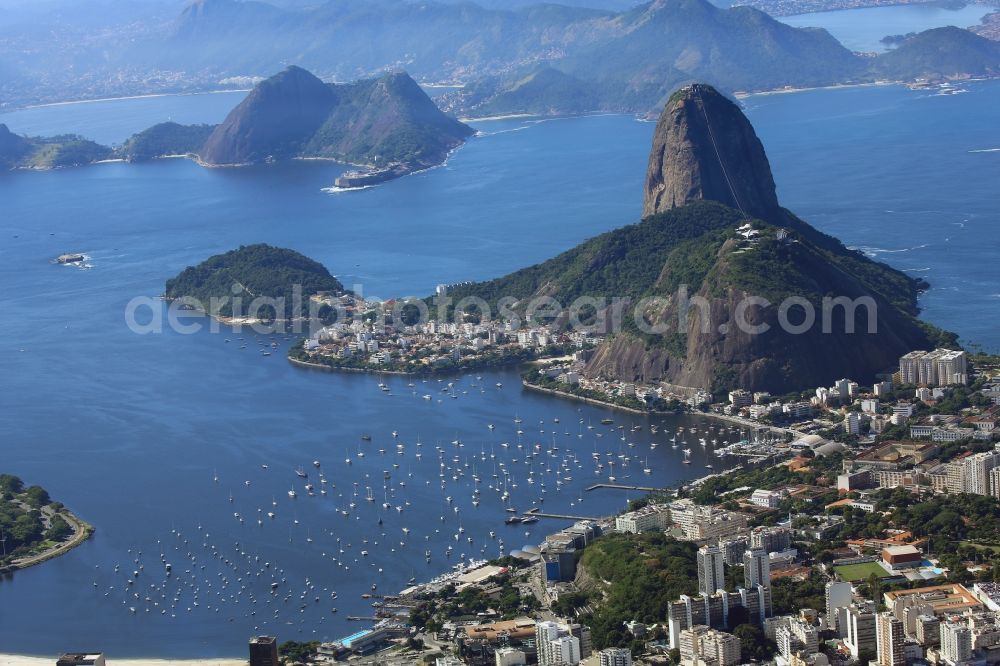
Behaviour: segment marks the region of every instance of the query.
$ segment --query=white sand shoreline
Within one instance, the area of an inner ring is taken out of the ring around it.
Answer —
[[[171,665],[192,666],[245,666],[249,662],[245,659],[229,658],[183,659],[116,659],[112,656],[106,656],[108,663],[117,666],[167,666]],[[0,666],[53,666],[57,660],[59,655],[44,657],[6,654],[0,654]]]

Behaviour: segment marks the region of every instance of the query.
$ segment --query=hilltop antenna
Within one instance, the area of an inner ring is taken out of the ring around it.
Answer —
[[[749,222],[750,218],[743,207],[732,183],[723,161],[710,123],[705,105],[703,96],[699,96],[700,106],[710,137],[716,157],[722,171],[728,187],[738,208],[743,216],[745,222]]]

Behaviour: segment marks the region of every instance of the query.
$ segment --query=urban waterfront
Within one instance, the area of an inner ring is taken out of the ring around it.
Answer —
[[[569,522],[545,519],[527,526],[507,526],[496,481],[511,469],[506,488],[521,511],[544,497],[544,510],[587,517],[614,513],[639,492],[583,489],[611,474],[595,472],[592,453],[630,463],[614,475],[619,483],[656,487],[707,473],[712,438],[732,440],[740,433],[710,434],[704,454],[698,441],[711,421],[687,417],[649,419],[522,391],[515,370],[427,381],[379,377],[305,371],[283,360],[289,339],[257,339],[250,333],[133,335],[124,325],[124,306],[132,296],[160,294],[165,279],[210,255],[251,241],[290,246],[324,263],[346,283],[380,296],[430,293],[435,283],[492,277],[551,256],[587,237],[636,220],[651,126],[619,115],[537,123],[515,120],[479,124],[484,134],[456,153],[447,166],[361,193],[324,193],[340,168],[323,162],[207,171],[188,161],[168,160],[142,165],[108,164],[58,172],[9,174],[0,179],[4,328],[4,468],[43,486],[99,530],[93,539],[71,553],[1,583],[0,646],[11,652],[50,652],[52,636],[68,644],[97,644],[110,654],[172,657],[240,654],[248,634],[265,630],[285,639],[338,638],[359,626],[345,617],[371,613],[362,591],[392,591],[447,570],[461,557],[493,556],[532,543]],[[827,91],[750,98],[746,105],[771,158],[783,203],[815,226],[931,282],[923,303],[928,320],[996,349],[996,328],[975,313],[995,306],[1000,277],[989,256],[998,234],[990,187],[1000,172],[990,115],[1000,91],[996,83],[972,83],[967,94],[944,96],[897,87]],[[33,131],[80,130],[77,107],[65,106]],[[53,265],[50,259],[67,250],[88,254],[89,270]],[[687,467],[669,439],[683,424],[693,463]],[[136,100],[105,106],[104,119],[121,107],[123,135]],[[164,119],[155,103],[147,105],[141,125]],[[213,106],[202,119],[215,122],[230,103]],[[301,467],[316,490],[311,498],[295,471]],[[474,474],[482,479],[479,506],[473,505]],[[975,281],[962,267],[977,265]],[[909,166],[921,161],[920,178]]]

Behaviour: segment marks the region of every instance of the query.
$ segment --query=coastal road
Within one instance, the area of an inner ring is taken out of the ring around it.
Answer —
[[[63,554],[79,545],[89,537],[90,532],[86,524],[68,511],[64,511],[60,514],[73,530],[73,535],[68,539],[38,554],[15,560],[11,564],[15,570],[27,568]],[[50,522],[56,513],[47,507],[42,507],[42,513]]]

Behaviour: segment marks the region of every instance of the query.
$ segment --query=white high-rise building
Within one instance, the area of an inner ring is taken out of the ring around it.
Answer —
[[[860,435],[861,433],[863,422],[863,417],[861,413],[857,412],[848,412],[843,423],[844,427],[845,433],[849,435]]]
[[[724,565],[725,553],[719,546],[704,546],[699,549],[697,557],[699,592],[710,595],[719,590],[725,589]]]
[[[955,384],[966,384],[968,380],[967,355],[964,351],[937,349],[931,352],[915,351],[911,352],[900,358],[899,369],[901,379],[904,384],[920,384],[941,386]]]
[[[904,645],[904,624],[889,611],[878,615],[876,619],[877,650],[879,666],[905,666],[906,660]]]
[[[969,627],[963,622],[945,622],[940,625],[941,656],[947,663],[952,665],[970,659],[972,655],[972,633]]]
[[[1000,453],[992,451],[974,454],[967,457],[963,460],[963,490],[967,493],[982,495],[991,495],[990,483],[992,470],[1000,465]]]
[[[751,589],[759,585],[770,588],[770,564],[769,555],[767,551],[763,549],[749,549],[744,554],[744,565],[745,587]]]
[[[775,632],[775,639],[779,652],[786,661],[790,662],[795,654],[800,653],[805,656],[817,653],[819,643],[817,629],[800,618],[790,618],[787,625],[778,627]]]
[[[599,652],[600,666],[632,666],[632,657],[630,651],[626,649],[616,648],[609,648]]]
[[[579,664],[581,660],[579,641],[576,637],[569,635],[562,636],[550,642],[546,664]],[[543,663],[539,660],[539,664]]]
[[[876,651],[877,647],[875,613],[868,605],[859,605],[851,605],[847,610],[847,624],[845,642],[853,658],[857,659],[862,650]]]
[[[839,581],[831,581],[826,584],[825,592],[826,602],[826,620],[828,628],[836,630],[841,637],[845,637],[847,632],[846,622],[847,618],[846,610],[852,602],[853,588],[851,582]]]
[[[536,624],[536,642],[539,666],[548,666],[554,664],[578,664],[581,660],[581,651],[579,638],[573,635],[570,627],[551,621],[547,621]]]

